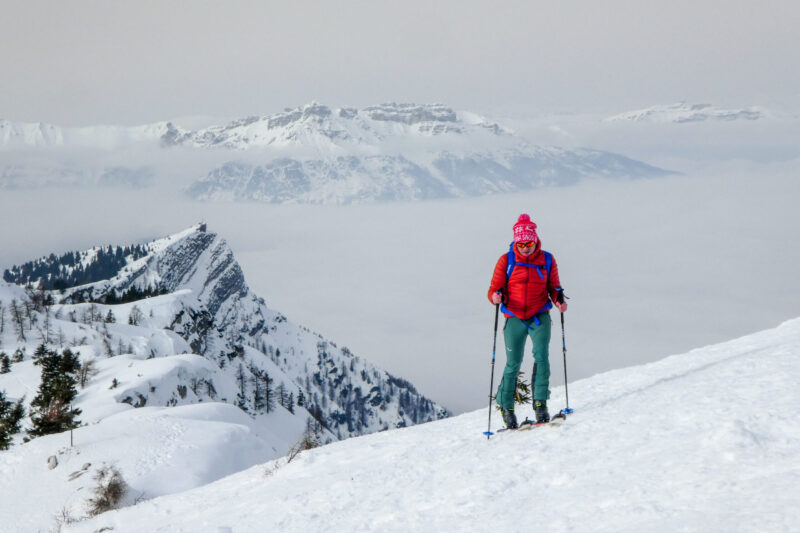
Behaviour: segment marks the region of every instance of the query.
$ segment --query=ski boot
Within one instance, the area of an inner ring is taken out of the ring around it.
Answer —
[[[536,423],[539,424],[550,422],[550,416],[546,404],[546,400],[534,400],[535,415],[536,419]]]
[[[518,423],[513,409],[501,409],[502,417],[507,429],[513,430],[518,428]]]

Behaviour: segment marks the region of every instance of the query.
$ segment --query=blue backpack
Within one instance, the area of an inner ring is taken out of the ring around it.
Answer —
[[[541,279],[548,280],[552,264],[552,256],[548,251],[543,251],[545,258],[545,266],[525,263],[517,263],[514,251],[515,242],[511,242],[507,256],[506,283],[506,287],[514,269],[517,265],[529,268],[535,268]],[[548,301],[543,307],[535,313],[533,318],[534,322],[537,326],[541,325],[537,315],[543,312],[548,311],[552,308],[552,302]],[[516,317],[514,313],[506,308],[504,304],[500,303],[500,308],[504,313]],[[527,328],[531,329],[530,324]]]

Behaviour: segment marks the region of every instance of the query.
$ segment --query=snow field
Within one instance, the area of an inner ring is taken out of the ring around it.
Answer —
[[[506,433],[485,439],[486,409],[425,425],[355,438],[308,451],[266,476],[269,465],[260,465],[197,489],[156,499],[64,528],[70,532],[90,532],[111,526],[114,532],[285,531],[528,531],[533,523],[541,531],[796,531],[800,526],[800,512],[794,502],[800,482],[800,424],[792,413],[800,398],[796,384],[800,378],[800,318],[774,329],[645,365],[613,371],[573,383],[569,391],[575,413],[562,427],[541,427],[525,433]],[[550,403],[552,412],[563,406],[563,388],[556,388]],[[522,417],[531,415],[529,408],[519,410]],[[497,429],[500,417],[493,415],[493,426]]]
[[[4,481],[0,516],[4,531],[24,532],[50,529],[62,507],[75,517],[84,516],[91,489],[96,485],[93,477],[97,468],[104,464],[114,464],[131,488],[125,504],[131,504],[135,498],[150,498],[199,486],[283,454],[283,440],[292,437],[297,439],[305,427],[290,416],[283,417],[280,433],[272,431],[264,420],[252,420],[233,405],[210,403],[165,408],[157,407],[132,408],[74,431],[74,446],[70,449],[68,433],[46,436],[14,449],[14,453],[0,453],[0,468]],[[47,458],[54,454],[60,464],[53,470],[47,470]],[[71,479],[87,462],[91,465],[81,476]]]

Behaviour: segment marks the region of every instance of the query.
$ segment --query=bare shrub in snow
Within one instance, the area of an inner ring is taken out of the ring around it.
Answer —
[[[266,468],[264,473],[265,477],[269,477],[276,473],[280,468],[292,462],[301,452],[315,448],[320,445],[319,441],[314,433],[310,431],[306,431],[303,435],[289,450],[287,454],[284,458],[274,461],[271,465]]]
[[[97,484],[93,490],[93,497],[88,500],[88,512],[89,516],[95,516],[110,510],[119,508],[122,501],[129,489],[129,488],[118,469],[112,465],[105,465],[99,468],[94,478]]]
[[[80,365],[77,376],[79,385],[82,389],[86,387],[90,378],[98,374],[98,371],[95,366],[95,360],[87,360],[87,361]]]
[[[287,458],[287,464],[293,460],[303,451],[315,448],[320,445],[316,435],[312,432],[306,431],[298,442],[290,448]]]
[[[79,519],[72,516],[68,507],[67,506],[63,506],[55,517],[56,525],[55,532],[61,532],[64,526],[67,526],[75,523],[79,521]]]

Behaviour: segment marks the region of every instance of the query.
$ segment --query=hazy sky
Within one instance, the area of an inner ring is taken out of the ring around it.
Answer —
[[[402,1],[273,2],[25,1],[2,0],[0,63],[0,117],[23,121],[44,121],[64,125],[103,123],[133,124],[191,115],[231,117],[270,113],[316,100],[331,105],[365,105],[389,101],[442,102],[458,108],[487,112],[512,109],[547,110],[619,110],[683,100],[740,106],[800,99],[800,56],[797,33],[800,22],[800,3],[795,0],[746,1],[730,0],[647,2],[636,0],[501,1]]]

